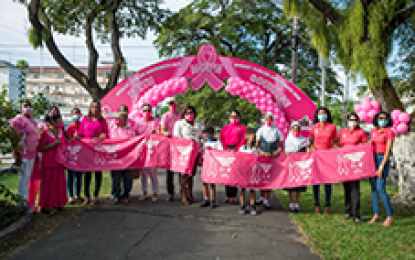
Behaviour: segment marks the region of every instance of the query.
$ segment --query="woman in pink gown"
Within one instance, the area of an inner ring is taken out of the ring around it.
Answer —
[[[49,123],[47,128],[42,132],[39,143],[38,149],[42,154],[42,166],[39,205],[42,209],[42,213],[49,214],[53,214],[53,209],[62,210],[68,201],[67,194],[64,167],[56,162],[55,156],[61,144],[63,144],[65,139],[62,129],[58,127],[61,116],[59,115],[46,115],[45,121]]]

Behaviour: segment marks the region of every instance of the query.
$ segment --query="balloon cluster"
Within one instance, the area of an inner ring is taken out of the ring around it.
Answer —
[[[409,114],[400,110],[393,110],[391,114],[393,125],[392,130],[393,130],[395,134],[399,134],[404,133],[408,131],[408,123],[410,120],[411,119]]]
[[[279,128],[284,136],[288,135],[289,129],[289,124],[286,119],[284,114],[279,108],[276,103],[271,94],[263,90],[257,86],[241,79],[242,78],[236,77],[229,77],[228,84],[225,89],[232,95],[237,95],[244,99],[247,99],[249,103],[253,104],[263,113],[273,113],[275,122],[274,123],[277,128]]]
[[[173,78],[165,81],[160,84],[154,86],[149,90],[142,95],[137,103],[135,103],[131,111],[130,117],[132,118],[141,117],[141,109],[143,105],[148,103],[153,107],[158,106],[156,105],[165,99],[165,98],[182,94],[189,91],[187,78],[182,77],[180,78]]]
[[[360,121],[364,121],[365,123],[370,124],[377,113],[379,113],[381,107],[379,102],[374,100],[375,101],[372,101],[368,98],[363,98],[361,103],[354,106],[355,111],[359,117]]]

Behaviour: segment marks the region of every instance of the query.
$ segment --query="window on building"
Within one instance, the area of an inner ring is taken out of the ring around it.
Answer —
[[[60,86],[59,88],[59,86],[55,86],[55,90],[58,91],[59,91]]]
[[[75,97],[71,97],[73,98],[71,99],[74,104],[76,102],[76,98]]]
[[[88,98],[84,98],[84,103],[89,103],[89,102]]]
[[[33,78],[39,78],[39,74],[33,74]]]
[[[78,86],[72,86],[72,91],[76,91],[77,87]]]
[[[38,86],[38,90],[41,91],[42,91],[42,86]]]
[[[50,93],[50,87],[49,86],[45,86],[45,93]]]
[[[64,79],[64,74],[58,74],[58,78],[62,79],[63,77]]]

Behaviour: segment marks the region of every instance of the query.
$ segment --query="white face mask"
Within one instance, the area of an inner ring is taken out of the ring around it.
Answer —
[[[348,121],[348,127],[354,129],[356,127],[357,123],[356,121]]]

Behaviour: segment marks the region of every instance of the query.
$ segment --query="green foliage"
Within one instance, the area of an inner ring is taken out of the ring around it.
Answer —
[[[25,70],[29,68],[29,63],[25,60],[18,60],[16,63],[15,67],[18,69],[23,70]]]
[[[241,99],[237,96],[232,96],[223,88],[216,93],[209,85],[204,85],[200,90],[196,91],[191,89],[186,93],[176,98],[179,104],[183,106],[190,105],[195,106],[198,113],[198,119],[206,120],[206,125],[221,126],[229,122],[229,114],[232,109],[237,109],[241,114],[241,123],[248,126],[255,127],[259,121],[262,113],[246,100]]]
[[[286,78],[291,78],[292,40],[292,22],[286,18],[279,4],[272,0],[260,1],[247,1],[243,0],[225,1],[195,0],[167,19],[158,31],[158,36],[154,43],[158,49],[160,56],[171,57],[187,55],[195,55],[201,45],[206,43],[214,45],[218,54],[247,60],[260,65],[276,72]],[[321,71],[318,66],[318,54],[311,44],[304,24],[300,23],[299,28],[300,42],[298,48],[298,79],[297,84],[312,100],[317,101],[320,93]],[[236,105],[234,101],[238,97],[226,96],[212,92],[201,94],[205,100],[199,100],[207,103],[216,104],[218,100],[225,102],[224,97],[233,99],[229,101],[229,106],[217,106],[215,112],[211,112],[209,116],[219,115],[220,120],[227,120],[223,115],[227,113],[231,107]],[[341,93],[341,88],[334,72],[328,68],[326,86],[327,94],[334,98]],[[251,115],[247,121],[251,122],[257,120],[256,116],[257,110],[252,106],[247,106],[248,102],[241,101],[240,105],[243,109],[247,109],[245,113]],[[190,98],[189,94],[185,96]]]
[[[4,85],[0,93],[0,153],[5,155],[13,151],[11,143],[17,143],[18,135],[14,131],[10,131],[9,123],[10,119],[17,115],[17,113],[13,105],[13,101],[7,100],[7,91]]]
[[[51,105],[51,104],[47,98],[42,94],[44,93],[36,93],[32,92],[32,97],[30,98],[25,98],[19,99],[17,106],[18,108],[20,105],[21,101],[25,100],[29,100],[31,103],[34,109],[32,117],[35,118],[43,117],[48,109]]]

